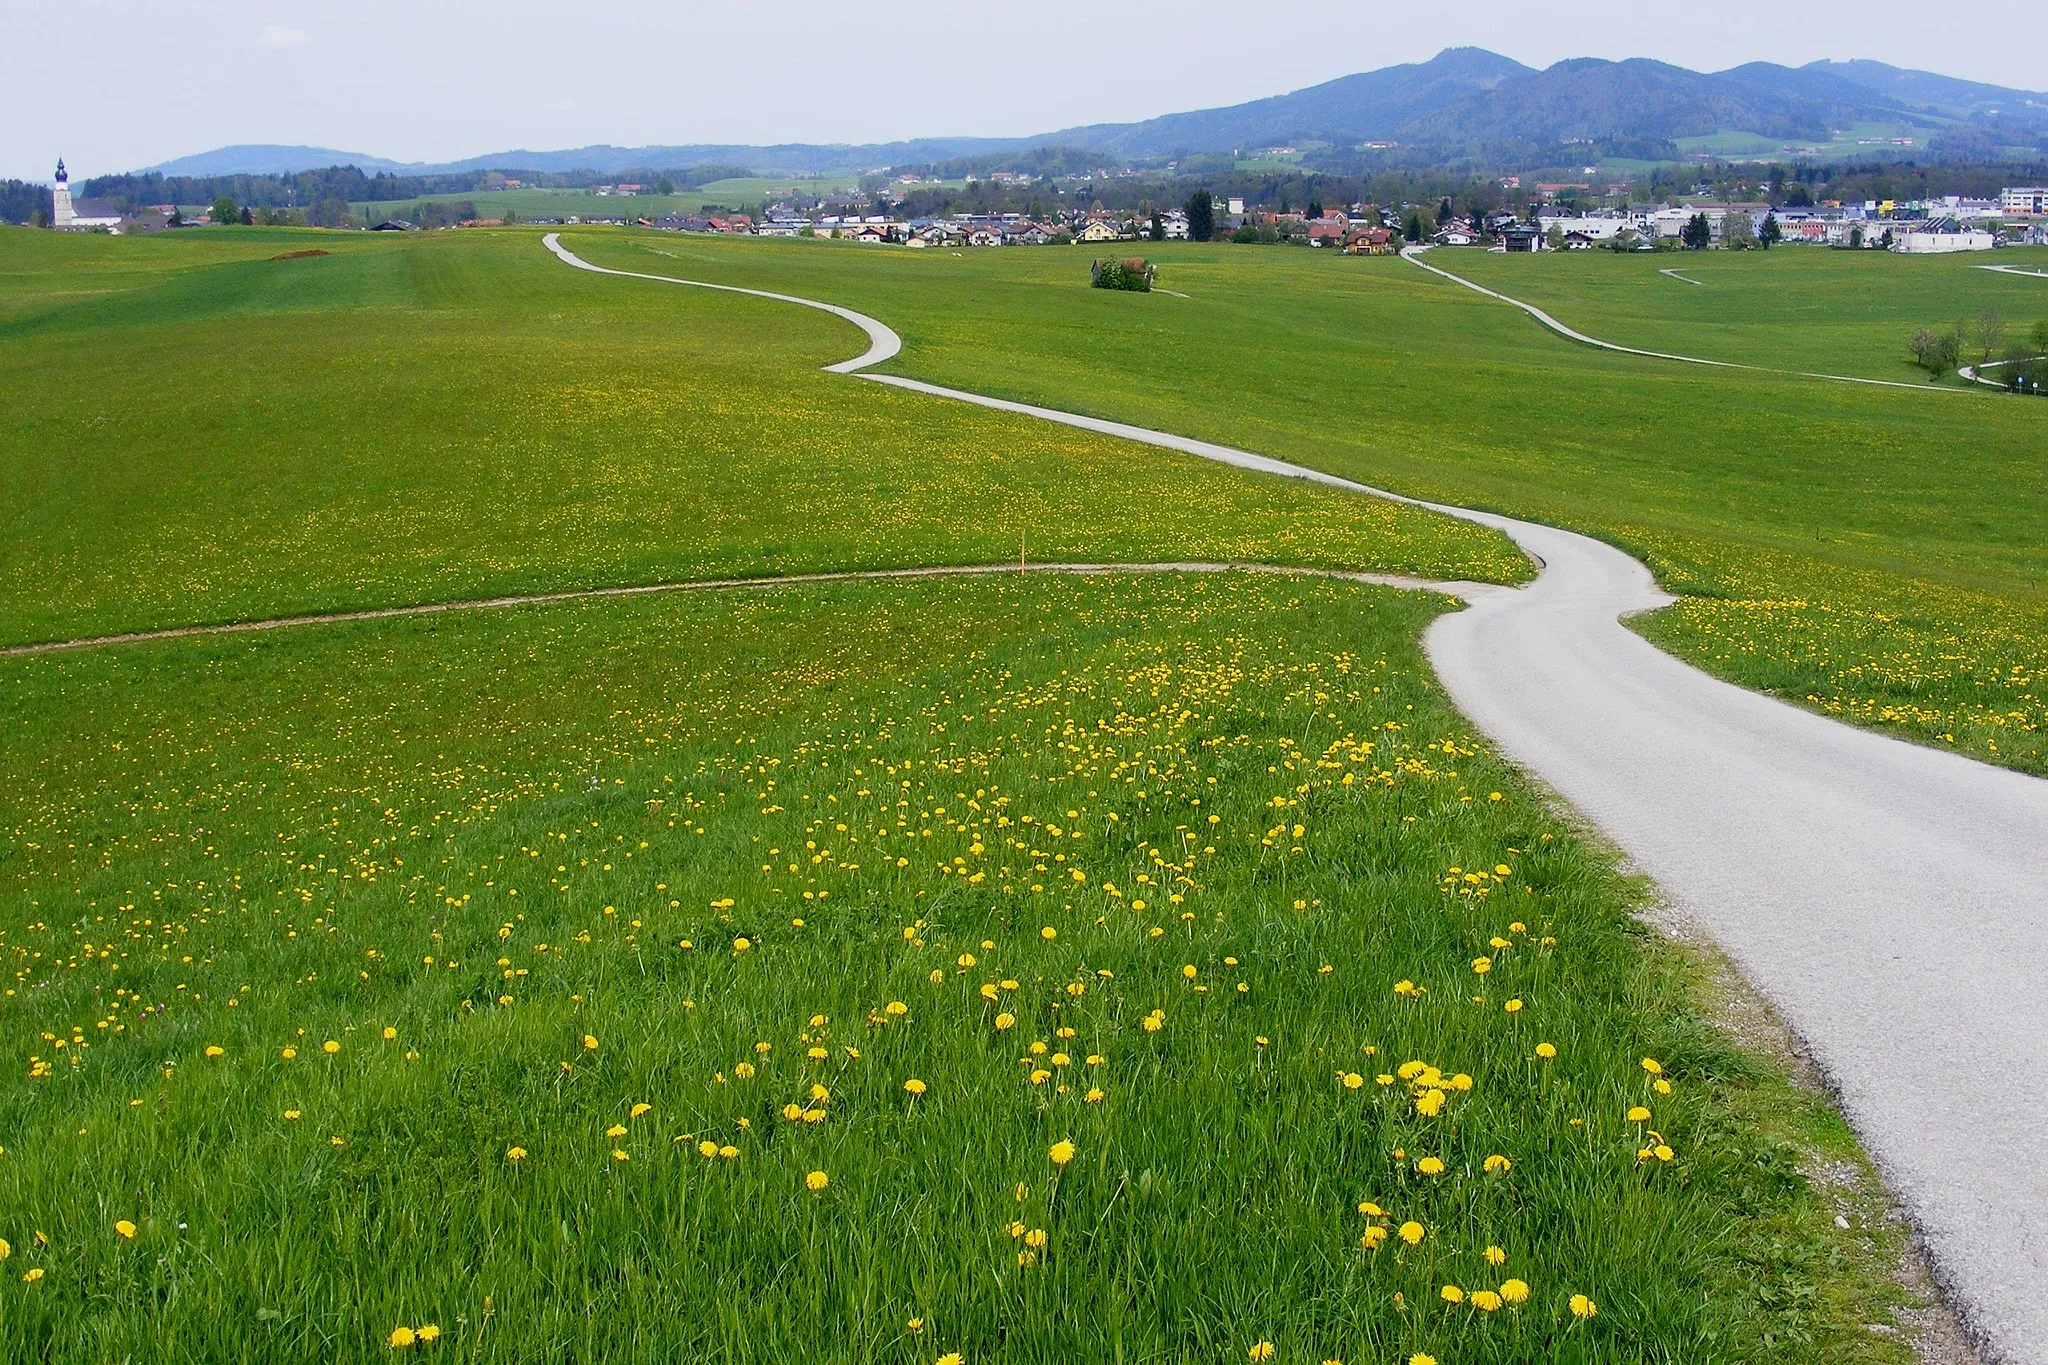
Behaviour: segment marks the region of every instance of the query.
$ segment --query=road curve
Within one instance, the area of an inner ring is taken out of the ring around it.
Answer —
[[[1527,313],[1550,330],[1582,344],[1609,351],[1672,362],[1782,376],[1924,392],[1951,393],[1970,392],[1914,383],[1790,370],[1641,349],[1603,340],[1577,331],[1536,306],[1488,288],[1425,261],[1421,257],[1433,248],[1426,246],[1408,246],[1401,250],[1401,258],[1424,270]],[[1701,282],[1687,279],[1686,283],[1697,285]]]
[[[1400,498],[1504,531],[1543,567],[1532,586],[1477,595],[1467,610],[1438,618],[1424,640],[1429,657],[1452,698],[1507,754],[1543,779],[1604,832],[1727,952],[1745,976],[1774,1002],[1838,1092],[1843,1110],[1916,1223],[1944,1286],[1989,1354],[2008,1363],[2048,1361],[2048,1057],[2048,782],[1854,728],[1715,679],[1661,652],[1621,623],[1624,616],[1670,603],[1646,567],[1603,541],[1517,519]],[[1229,447],[886,376],[866,378],[1282,474],[1388,496],[1380,490]]]

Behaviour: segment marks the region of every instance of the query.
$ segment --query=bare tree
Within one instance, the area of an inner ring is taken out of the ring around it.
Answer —
[[[2006,334],[2006,323],[1996,306],[1987,304],[1977,317],[1973,331],[1974,338],[1981,353],[1980,364],[1991,360],[2002,347]]]

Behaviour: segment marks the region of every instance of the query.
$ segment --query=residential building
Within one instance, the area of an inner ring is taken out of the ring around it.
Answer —
[[[1998,244],[1997,236],[1987,231],[1965,227],[1955,218],[1942,218],[1915,225],[1895,236],[1892,251],[1908,254],[1940,254],[1969,251],[1993,250]]]
[[[2008,187],[2001,192],[2000,209],[2004,213],[2035,215],[2048,215],[2048,186]]]
[[[1516,221],[1500,229],[1498,235],[1502,244],[1496,249],[1512,253],[1526,253],[1546,250],[1544,229],[1536,225]]]

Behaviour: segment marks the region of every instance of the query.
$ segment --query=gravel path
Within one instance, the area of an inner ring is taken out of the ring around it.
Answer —
[[[846,581],[992,576],[1022,572],[1068,574],[1218,573],[1237,572],[1307,575],[1409,590],[1432,591],[1468,601],[1511,590],[1496,585],[1459,581],[1434,581],[1399,575],[1249,562],[1177,561],[1134,563],[1009,563],[835,571],[738,578],[687,580],[466,599],[154,629],[0,647],[0,658],[52,654],[121,645],[319,625],[509,608],[587,600],[718,590],[757,590]]]

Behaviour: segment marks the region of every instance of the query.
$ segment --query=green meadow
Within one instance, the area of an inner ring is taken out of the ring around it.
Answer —
[[[1807,1358],[1908,1361],[1894,1273],[1897,1226],[1799,1175],[1815,1163],[1870,1178],[1838,1118],[1703,1021],[1689,959],[1643,938],[1633,888],[1474,735],[1431,681],[1414,642],[1442,600],[1307,579],[1169,576],[840,585],[564,605],[118,648],[0,662],[2,961],[11,966],[0,1017],[12,1070],[0,1089],[0,1328],[34,1359],[438,1357],[898,1362],[1241,1359],[1493,1362]]]
[[[1086,259],[1061,250],[852,254],[857,248],[586,232],[568,241],[597,263],[770,288],[838,301],[889,321],[907,340],[896,369],[931,381],[1138,422],[1261,451],[1408,493],[1545,520],[1612,540],[1642,557],[1687,603],[1642,625],[1654,638],[1714,671],[1844,717],[2037,772],[2048,771],[2040,677],[2048,672],[2048,512],[2037,457],[2048,444],[2048,403],[1953,388],[1926,393],[1678,365],[1579,347],[1503,305],[1393,259],[1349,259],[1313,250],[1150,245],[1165,292],[1128,299],[1078,290]],[[1445,252],[1441,264],[1542,305],[1594,334],[1756,363],[1899,377],[1910,330],[1994,300],[2015,321],[2048,312],[2048,282],[1976,271],[1966,259],[1787,251],[1653,259],[1703,271],[1701,288],[1657,276],[1652,258],[1596,253],[1529,259]],[[2025,264],[2048,254],[2004,251],[1998,261]],[[1777,329],[1745,321],[1751,312],[1784,320]]]
[[[0,240],[0,382],[13,396],[0,436],[0,644],[280,614],[682,579],[1034,559],[1144,561],[1258,559],[1511,582],[1529,569],[1505,539],[1444,517],[1150,451],[1140,464],[1120,442],[816,372],[845,351],[849,327],[782,304],[642,284],[625,289],[560,266],[532,233],[413,235],[390,247],[361,234],[241,230],[135,242],[16,233]],[[329,256],[272,259],[304,248]]]
[[[1416,642],[1447,599],[1287,573],[1161,573],[772,585],[329,624],[0,659],[0,1180],[0,1339],[25,1358],[632,1360],[1518,1362],[1910,1358],[1919,1298],[1902,1283],[1903,1234],[1839,1115],[1723,1032],[1710,964],[1641,927],[1645,893],[1476,735],[1433,682]],[[941,564],[1219,560],[1517,582],[1531,569],[1502,537],[1451,519],[816,371],[860,348],[846,323],[766,301],[570,271],[525,230],[402,236],[224,229],[135,240],[0,232],[0,641],[619,584]],[[1697,595],[1645,627],[1718,669],[1861,702],[1906,684],[1851,671],[1868,657],[1911,669],[1932,721],[1842,712],[2028,764],[2038,709],[1972,729],[1963,713],[1988,621],[2027,659],[2040,510],[1988,486],[2027,467],[1985,445],[1911,446],[1928,411],[2035,420],[1997,397],[1870,391],[1736,375],[1734,388],[1553,342],[1516,314],[1398,263],[1210,246],[1159,251],[1170,296],[1090,291],[1082,252],[918,253],[586,231],[567,243],[598,263],[797,292],[863,308],[905,334],[902,373],[1213,437],[1414,492],[1553,519],[1619,538]],[[1853,480],[1822,436],[1882,465]]]
[[[1793,369],[1910,383],[1933,382],[1913,361],[1907,342],[1917,326],[1941,329],[1960,322],[1970,334],[1987,308],[2004,318],[2010,341],[2021,343],[2036,323],[2048,322],[2048,278],[2017,277],[1982,269],[1987,263],[2048,270],[2048,249],[2030,248],[1922,257],[1797,245],[1766,252],[1651,253],[1559,252],[1527,257],[1472,251],[1436,252],[1431,263],[1538,306],[1579,330],[1621,344],[1777,369]],[[1698,285],[1661,275],[1675,269]]]

